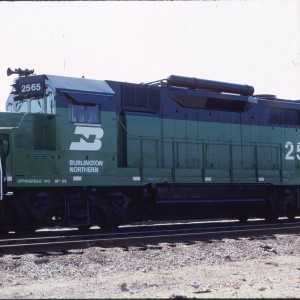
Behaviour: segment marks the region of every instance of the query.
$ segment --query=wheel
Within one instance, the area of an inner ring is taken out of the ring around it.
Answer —
[[[265,220],[268,222],[273,222],[277,221],[279,217],[278,216],[274,216],[274,215],[269,214],[265,216]]]
[[[20,234],[26,234],[35,233],[35,232],[37,228],[33,227],[26,227],[24,228],[15,228],[15,233]]]
[[[99,226],[101,230],[106,230],[108,231],[113,230],[118,228],[119,224],[115,223],[107,223],[107,219],[105,214],[103,210],[101,208],[97,207],[93,207],[91,211],[91,224],[94,225]]]
[[[246,221],[250,218],[246,216],[241,216],[237,218],[241,223],[243,223],[248,222]]]
[[[278,220],[278,216],[275,215],[277,214],[275,214],[273,209],[270,203],[268,203],[270,202],[266,203],[265,216],[265,220],[268,222],[273,222]]]
[[[100,226],[101,230],[107,231],[111,231],[117,229],[119,225],[117,224],[102,224],[104,225]]]
[[[77,227],[79,231],[85,231],[89,230],[91,226],[90,225],[87,225],[83,226],[79,226]]]
[[[289,220],[294,220],[296,216],[296,207],[294,203],[289,203],[287,206],[286,211],[286,215]]]
[[[12,231],[16,232],[22,229],[22,228],[18,212],[16,207],[12,206],[7,206],[5,212],[5,230]]]
[[[94,225],[97,226],[102,227],[104,223],[105,225],[105,220],[106,220],[104,212],[99,208],[97,207],[92,207],[91,212],[91,225],[94,226]]]
[[[0,229],[0,235],[4,235],[8,234],[9,231],[4,229]]]

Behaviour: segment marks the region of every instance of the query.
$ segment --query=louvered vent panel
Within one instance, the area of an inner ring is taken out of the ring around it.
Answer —
[[[33,156],[34,159],[49,159],[49,153],[34,153]]]
[[[136,86],[124,85],[122,91],[122,107],[125,109],[143,111],[147,111],[154,112],[159,111],[160,107],[160,95],[159,90],[154,88],[150,88],[146,86]]]

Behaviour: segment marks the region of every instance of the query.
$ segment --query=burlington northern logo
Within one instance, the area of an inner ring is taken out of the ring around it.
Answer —
[[[100,139],[103,137],[104,131],[99,127],[98,127],[77,126],[76,126],[74,134],[83,136],[85,138],[80,138],[79,142],[72,142],[70,146],[70,150],[87,151],[96,151],[101,149],[102,143]]]

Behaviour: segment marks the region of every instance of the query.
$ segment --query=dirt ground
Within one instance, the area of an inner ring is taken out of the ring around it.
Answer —
[[[300,235],[281,235],[277,234],[262,238],[250,238],[224,239],[186,243],[164,243],[142,247],[138,246],[111,248],[92,247],[80,250],[73,250],[66,252],[8,255],[0,256],[1,287],[0,299],[29,298],[162,298],[176,299],[189,298],[300,298]]]

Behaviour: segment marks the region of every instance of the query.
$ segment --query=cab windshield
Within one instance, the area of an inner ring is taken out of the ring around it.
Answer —
[[[26,98],[18,100],[14,100],[17,98],[14,94],[10,94],[6,103],[6,111],[12,112],[39,113],[55,114],[55,107],[53,93],[49,91],[44,95],[46,96],[30,98]]]

